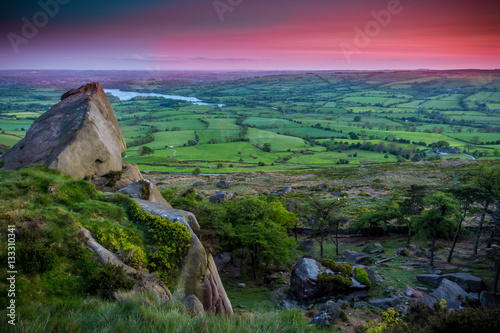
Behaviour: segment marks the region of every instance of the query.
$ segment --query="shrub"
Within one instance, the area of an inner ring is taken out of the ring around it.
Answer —
[[[105,299],[114,299],[114,293],[119,290],[130,290],[134,285],[134,280],[126,274],[122,266],[115,265],[108,263],[101,268],[91,274],[89,280],[88,291],[93,294],[96,294]]]
[[[198,167],[197,167],[193,170],[192,175],[193,175],[197,176],[201,174],[201,169]]]
[[[35,225],[31,225],[30,227],[21,231],[20,238],[22,244],[19,251],[19,261],[23,264],[21,265],[23,272],[29,274],[42,273],[52,268],[56,260],[57,254],[45,241],[44,235],[41,229]]]
[[[146,263],[146,254],[140,247],[134,243],[140,242],[140,238],[137,232],[132,232],[117,228],[111,228],[109,229],[98,229],[95,235],[98,242],[113,252],[119,252],[124,262],[129,265],[136,268],[145,267]]]
[[[368,277],[368,275],[365,269],[361,267],[356,267],[355,272],[355,276],[356,280],[362,284],[366,285],[366,286],[370,287],[372,286],[371,282]]]
[[[342,321],[347,323],[348,322],[348,318],[346,312],[342,310],[340,316],[340,318]]]

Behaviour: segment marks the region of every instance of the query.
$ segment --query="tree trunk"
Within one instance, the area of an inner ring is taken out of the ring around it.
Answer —
[[[323,243],[324,239],[323,236],[323,232],[321,232],[320,235],[320,258],[323,258]]]
[[[435,244],[437,236],[437,234],[434,234],[433,236],[431,250],[430,263],[430,267],[433,268],[434,268],[434,256]]]
[[[463,219],[462,219],[459,224],[457,228],[455,236],[451,247],[449,253],[447,260],[448,263],[450,263],[452,259],[452,255],[460,234],[461,224],[462,226]]]
[[[295,225],[294,231],[295,237],[296,242],[298,240],[298,236],[297,232],[298,220]]]
[[[251,256],[252,258],[252,264],[253,274],[254,280],[257,280],[257,272],[256,274],[257,268],[257,262],[256,258],[255,253],[252,252]]]
[[[338,235],[339,227],[337,222],[336,230],[335,239],[336,251],[336,255],[339,255],[339,250]]]
[[[500,262],[498,261],[497,260],[496,267],[496,271],[494,281],[493,280],[494,285],[493,287],[494,293],[497,293],[498,291],[497,287],[498,283],[498,281],[500,273]]]
[[[409,245],[411,240],[411,234],[412,232],[411,223],[410,221],[408,228],[407,243],[405,244]]]
[[[474,247],[474,251],[473,253],[477,258],[478,252],[478,248],[481,234],[482,228],[485,218],[486,213],[489,205],[489,202],[487,202],[484,207],[479,224],[479,226],[478,230]]]

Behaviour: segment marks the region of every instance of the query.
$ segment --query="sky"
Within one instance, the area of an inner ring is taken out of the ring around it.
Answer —
[[[370,70],[393,69],[500,69],[500,1],[496,0],[197,0],[143,0],[139,1],[119,0],[21,0],[17,1],[3,1],[0,5],[0,69],[146,70],[151,71],[192,70]]]

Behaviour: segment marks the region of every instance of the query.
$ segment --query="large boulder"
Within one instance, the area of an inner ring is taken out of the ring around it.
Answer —
[[[444,278],[444,276],[443,275],[431,274],[418,274],[420,275],[416,275],[416,277],[418,281],[426,284],[436,288],[439,286]]]
[[[468,273],[456,273],[450,274],[445,275],[445,278],[456,283],[463,289],[468,292],[476,293],[481,291],[485,286],[483,281],[478,277],[472,275]]]
[[[215,204],[219,204],[224,202],[226,198],[226,193],[223,191],[217,191],[215,194],[211,195],[209,199],[211,203]]]
[[[47,167],[59,169],[64,173],[80,179],[86,178],[91,179],[122,170],[122,154],[126,149],[124,138],[113,109],[99,83],[93,82],[63,94],[60,102],[34,121],[24,137],[0,158],[4,163],[3,169],[10,170],[43,163]]]
[[[308,258],[303,258],[293,267],[291,275],[291,286],[290,284],[291,291],[299,300],[304,301],[311,300],[317,297],[318,289],[317,291],[318,276],[320,272],[318,264],[316,260]]]
[[[437,301],[438,303],[443,299],[445,300],[448,311],[460,308],[462,303],[466,300],[467,296],[467,292],[463,289],[456,283],[447,279],[443,279],[441,283],[438,288],[426,297],[422,299],[422,302],[431,308]]]
[[[496,293],[484,291],[480,293],[479,299],[483,308],[486,310],[498,308],[500,308],[500,293]]]
[[[198,298],[194,295],[188,295],[183,298],[182,303],[191,317],[196,317],[200,316],[204,314],[204,310],[203,305]]]
[[[478,277],[472,275],[468,273],[455,273],[451,274],[442,275],[432,274],[421,274],[416,276],[418,281],[425,283],[434,287],[438,287],[445,278],[456,283],[463,289],[468,292],[480,292],[484,287],[484,282]]]
[[[172,208],[170,204],[166,201],[153,183],[148,180],[142,180],[132,183],[121,189],[118,192],[129,196],[134,199],[139,199],[151,201],[159,203],[169,208]]]

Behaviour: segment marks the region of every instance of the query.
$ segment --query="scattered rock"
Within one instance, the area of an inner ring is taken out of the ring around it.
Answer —
[[[198,181],[194,183],[193,186],[194,187],[201,186],[205,186],[205,183],[202,181]]]
[[[500,293],[496,293],[486,291],[482,291],[480,294],[479,299],[483,308],[487,310],[496,308],[500,308]]]
[[[474,276],[469,273],[455,273],[451,274],[445,275],[445,278],[454,282],[458,284],[464,290],[469,292],[473,292],[477,293],[484,289],[485,285],[483,281],[478,277]]]
[[[204,310],[203,305],[200,301],[196,296],[191,294],[192,295],[185,296],[182,301],[182,303],[191,317],[196,317],[200,316],[204,314]]]
[[[283,300],[281,300],[279,304],[279,307],[285,310],[287,310],[298,305],[296,301],[285,299]]]
[[[170,177],[171,176],[166,176],[161,178],[160,177],[159,181],[164,181],[169,179]]]
[[[427,296],[422,299],[422,302],[432,309],[434,303],[439,302],[443,299],[445,300],[448,311],[460,308],[462,301],[466,301],[467,292],[464,290],[456,283],[447,279],[443,279],[441,283],[437,289]]]
[[[125,141],[113,109],[106,95],[98,82],[92,82],[77,89],[71,90],[61,96],[61,101],[34,121],[23,139],[6,152],[1,158],[4,163],[3,170],[11,170],[42,163],[47,167],[59,169],[62,173],[67,174],[79,179],[87,178],[91,179],[122,170],[122,155],[126,150]]]
[[[237,284],[238,288],[246,288],[246,284],[244,283],[239,283]]]
[[[427,255],[426,254],[423,250],[418,249],[417,251],[416,249],[415,255],[419,257],[423,257]]]
[[[217,188],[218,187],[228,189],[230,187],[231,183],[231,182],[226,180],[222,180],[216,183]]]
[[[384,253],[385,251],[383,247],[382,247],[380,243],[370,243],[364,246],[366,247],[363,248],[363,252],[370,254],[377,254]]]
[[[398,248],[395,252],[395,255],[399,256],[403,256],[404,257],[408,256],[409,252],[407,248],[403,247],[402,248]]]
[[[211,203],[216,204],[220,204],[224,202],[226,198],[226,193],[223,191],[219,191],[212,195],[211,195],[209,199]]]
[[[268,191],[268,190],[265,190],[260,193],[267,196],[271,193]]]
[[[141,172],[144,174],[148,174],[151,172],[149,170],[145,170]]]
[[[288,194],[292,192],[292,188],[289,186],[284,186],[282,190],[284,194]]]
[[[151,201],[160,203],[168,208],[172,208],[170,204],[166,201],[153,183],[148,180],[140,180],[140,181],[132,183],[121,189],[118,192],[129,196],[134,199],[139,199]]]
[[[420,275],[416,275],[417,280],[421,282],[429,285],[433,287],[438,287],[444,278],[443,276],[435,274],[418,274]]]
[[[388,286],[384,292],[384,295],[389,295],[396,289],[392,286]]]
[[[409,286],[408,285],[405,291],[405,295],[409,297],[418,298],[422,298],[426,296],[426,293],[424,293],[421,291],[416,290]]]
[[[382,191],[382,190],[386,189],[386,185],[379,185],[377,188],[378,191]]]
[[[364,253],[353,251],[343,251],[342,254],[345,258],[345,262],[364,265],[368,265],[374,262],[374,260],[373,259],[369,257]]]
[[[303,258],[293,267],[291,275],[291,293],[296,296],[299,300],[303,301],[310,300],[316,297],[316,293],[317,279],[319,274],[319,270],[318,263],[313,259],[307,258]]]
[[[379,299],[369,300],[368,303],[381,308],[385,310],[390,309],[388,308],[394,307],[402,303],[400,299],[396,297],[391,297],[393,298],[389,298]]]
[[[332,192],[333,197],[334,196],[341,197],[343,196],[343,192]]]
[[[309,324],[312,324],[321,327],[327,327],[334,323],[340,316],[342,310],[340,308],[335,302],[331,300],[319,307],[320,312],[315,315]]]
[[[361,290],[355,291],[345,296],[344,299],[346,301],[352,301],[354,300],[359,301],[359,299],[364,299],[370,297],[370,296],[367,290],[365,289]]]

